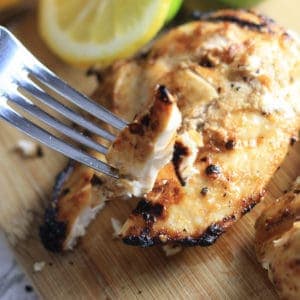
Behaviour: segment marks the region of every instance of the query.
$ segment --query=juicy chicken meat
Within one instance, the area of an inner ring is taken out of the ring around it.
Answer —
[[[268,270],[268,274],[270,279],[273,283],[281,298],[286,299],[300,299],[300,178],[299,176],[289,192],[278,199],[263,211],[256,223],[256,250],[257,256],[263,267]]]
[[[142,196],[153,188],[159,170],[168,163],[172,159],[176,133],[181,123],[181,114],[177,106],[175,101],[164,86],[159,86],[155,92],[154,102],[149,112],[140,116],[120,133],[110,148],[106,157],[109,164],[119,170],[121,185],[125,180],[124,187],[128,189],[127,193],[137,197]]]
[[[159,170],[152,190],[142,196],[137,206],[122,228],[121,235],[124,242],[132,245],[149,246],[160,243],[181,243],[185,245],[211,245],[226,229],[254,206],[263,196],[265,186],[286,155],[290,138],[296,136],[300,119],[300,107],[298,99],[300,93],[299,74],[299,44],[291,35],[266,17],[245,11],[224,10],[202,16],[201,20],[185,24],[171,30],[156,41],[149,51],[131,59],[120,61],[98,74],[99,85],[94,98],[130,123],[136,115],[147,110],[153,103],[153,92],[157,85],[165,86],[173,97],[177,99],[177,105],[183,118],[175,139],[172,159]],[[46,246],[50,235],[55,241],[55,221],[66,223],[65,239],[71,230],[72,225],[67,218],[60,217],[60,208],[59,204],[66,195],[61,194],[52,208],[53,216],[42,228],[42,240]],[[101,181],[99,202],[103,201],[103,195],[109,200],[121,195],[117,188],[111,190],[108,178],[99,174]],[[65,249],[65,244],[62,238],[61,246],[58,250]],[[73,201],[72,195],[69,195],[69,203]]]

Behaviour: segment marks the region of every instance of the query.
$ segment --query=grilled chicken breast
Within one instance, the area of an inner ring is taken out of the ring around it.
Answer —
[[[274,203],[267,207],[259,218],[256,223],[256,244],[255,244],[257,256],[263,267],[268,270],[268,274],[270,279],[273,283],[281,298],[286,299],[300,299],[300,178],[299,176],[289,192],[281,197]]]
[[[228,10],[224,10],[203,16],[201,20],[183,25],[171,30],[155,42],[149,51],[131,59],[120,61],[98,75],[100,86],[93,97],[129,122],[133,121],[136,115],[148,110],[153,103],[153,92],[157,85],[165,86],[172,97],[176,98],[182,119],[176,134],[172,157],[166,165],[162,164],[152,189],[141,197],[138,205],[122,228],[121,235],[124,242],[132,245],[149,246],[160,243],[181,243],[187,245],[210,245],[233,223],[252,208],[263,196],[265,186],[287,153],[290,138],[296,135],[300,119],[300,106],[297,101],[300,94],[299,73],[299,44],[290,34],[267,18],[252,12]],[[51,229],[56,221],[66,223],[65,240],[71,231],[72,225],[67,218],[58,217],[61,209],[59,204],[65,196],[61,194],[55,203],[51,226],[46,222],[41,231],[44,245],[49,238],[49,232],[56,231]],[[110,189],[109,180],[100,174],[101,180],[101,196],[108,187],[110,200],[120,195],[119,191]],[[65,249],[66,243],[62,241],[59,249]],[[70,196],[69,202],[75,201],[77,197]],[[109,160],[115,160],[113,153]],[[122,132],[118,139],[122,139]]]

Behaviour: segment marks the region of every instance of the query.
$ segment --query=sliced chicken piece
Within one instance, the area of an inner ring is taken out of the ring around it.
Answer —
[[[57,176],[55,186],[53,190],[51,205],[46,210],[44,223],[40,229],[40,237],[45,247],[49,250],[55,252],[72,249],[76,242],[77,238],[85,234],[85,228],[102,208],[104,207],[106,198],[103,196],[99,198],[99,187],[102,185],[100,179],[95,175],[93,170],[71,161],[63,171]]]
[[[290,191],[278,199],[263,211],[256,223],[256,240],[255,244],[257,256],[263,267],[268,270],[269,277],[282,299],[300,299],[300,177],[298,177]]]
[[[148,52],[134,58],[120,61],[98,74],[99,86],[93,97],[130,123],[138,115],[142,115],[153,103],[153,91],[158,84],[166,87],[177,100],[177,104],[182,116],[181,126],[175,139],[175,146],[171,162],[161,165],[153,189],[145,195],[122,228],[121,235],[126,244],[145,246],[168,243],[180,243],[186,245],[211,245],[226,229],[254,206],[263,196],[265,186],[286,155],[290,138],[296,136],[300,122],[300,107],[298,99],[300,94],[300,58],[299,43],[283,29],[267,18],[252,12],[228,10],[224,10],[203,16],[203,20],[186,24],[171,30],[156,41]],[[108,199],[118,198],[121,194],[118,185],[112,186],[105,176],[101,176],[102,186],[98,193]],[[64,223],[71,228],[73,223],[65,216]],[[60,210],[63,194],[57,200],[56,205]],[[70,203],[76,203],[76,198],[69,198]],[[169,118],[168,114],[162,114],[165,118]],[[55,215],[52,220],[58,220]]]
[[[127,188],[132,187],[132,191],[128,193],[137,197],[142,196],[153,188],[158,173],[161,168],[171,161],[173,154],[173,150],[177,131],[181,124],[181,114],[176,104],[175,100],[164,86],[158,86],[155,92],[155,98],[153,104],[148,112],[144,113],[140,116],[120,133],[110,148],[107,157],[107,162],[118,170],[121,177],[121,182],[125,182]]]

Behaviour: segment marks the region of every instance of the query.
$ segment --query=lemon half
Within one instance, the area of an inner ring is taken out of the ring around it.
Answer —
[[[172,0],[80,0],[41,0],[39,8],[39,27],[41,35],[44,40],[53,51],[62,59],[70,63],[80,65],[90,65],[98,62],[108,64],[116,59],[132,55],[137,50],[155,36],[155,35],[163,25],[168,14]]]

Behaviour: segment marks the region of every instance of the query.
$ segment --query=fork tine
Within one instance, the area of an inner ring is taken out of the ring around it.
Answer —
[[[26,119],[21,116],[8,106],[0,105],[0,117],[2,118],[23,132],[42,143],[51,148],[67,156],[72,159],[82,163],[98,171],[118,179],[117,171],[108,165],[84,152],[74,147],[58,138]]]
[[[97,118],[107,123],[120,130],[121,130],[128,124],[116,116],[108,110],[96,103],[92,101],[86,96],[80,93],[63,81],[41,63],[37,63],[32,69],[25,69],[44,84],[55,91],[62,96]]]
[[[70,120],[76,123],[86,129],[92,133],[96,134],[110,141],[115,140],[115,136],[109,132],[99,127],[90,121],[86,119],[76,112],[57,101],[57,100],[44,92],[44,91],[28,78],[25,78],[20,81],[16,81],[16,84],[23,89],[31,94],[45,104]]]
[[[16,93],[9,93],[7,96],[8,99],[13,102],[19,106],[24,110],[33,116],[52,127],[58,131],[68,136],[76,141],[80,143],[101,153],[106,154],[108,149],[102,145],[95,142],[95,141],[71,128],[42,110],[31,102],[31,101],[20,95]]]

